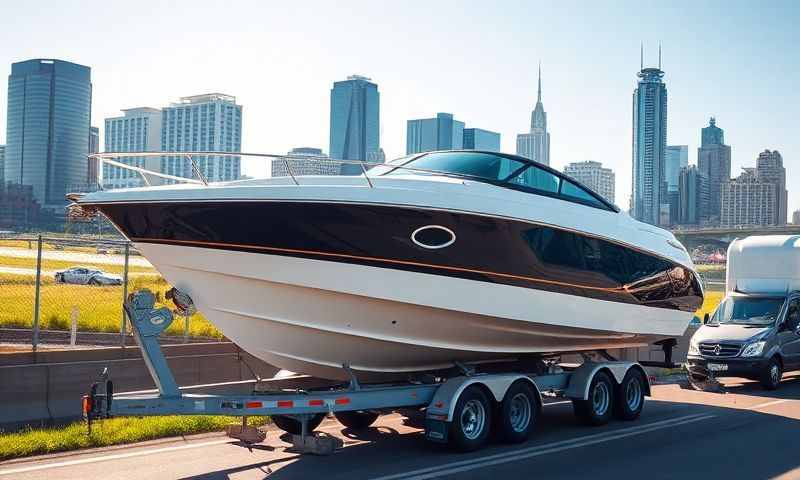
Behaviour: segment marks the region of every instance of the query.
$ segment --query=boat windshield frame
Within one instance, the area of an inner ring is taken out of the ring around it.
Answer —
[[[533,194],[544,196],[618,213],[621,209],[577,180],[562,173],[550,167],[521,156],[497,152],[478,150],[446,150],[442,151],[425,152],[413,155],[405,156],[383,165],[388,171],[378,174],[378,176],[390,175],[398,170],[402,173],[452,176],[458,178],[462,178]],[[489,178],[457,172],[449,172],[440,170],[418,169],[413,169],[413,163],[421,158],[442,153],[476,153],[505,158],[525,165],[514,170],[503,179],[495,180]],[[558,178],[558,192],[553,192],[517,183],[512,181],[532,168],[539,169]],[[596,203],[560,193],[565,182],[570,183],[590,196],[598,202]]]

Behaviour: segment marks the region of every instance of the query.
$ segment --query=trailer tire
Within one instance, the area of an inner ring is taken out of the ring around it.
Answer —
[[[490,436],[492,415],[493,408],[488,398],[480,386],[476,385],[471,385],[464,390],[459,397],[454,410],[453,417],[450,427],[449,441],[451,448],[461,452],[468,452],[477,450],[486,444]]]
[[[573,399],[573,405],[574,413],[582,423],[593,426],[599,426],[608,423],[613,413],[614,399],[614,383],[606,372],[600,371],[593,376],[589,389],[589,397],[587,400],[579,399]]]
[[[621,420],[628,421],[634,420],[638,418],[643,408],[645,400],[646,381],[641,371],[637,368],[631,368],[626,374],[621,384],[616,387],[616,397],[614,413],[617,418]]]
[[[334,414],[338,422],[348,428],[355,430],[363,430],[368,428],[376,421],[379,416],[379,412],[369,411],[348,411],[344,412],[335,412]]]
[[[498,419],[500,436],[503,441],[509,443],[520,443],[526,441],[529,437],[536,425],[539,411],[539,402],[538,395],[532,386],[527,381],[517,381],[507,390],[499,410],[500,415]]]
[[[302,431],[302,425],[300,421],[292,417],[281,415],[275,415],[270,417],[272,421],[279,429],[284,431],[293,435],[301,435]],[[308,427],[308,433],[310,433],[318,427],[325,418],[325,414],[317,414],[309,420]]]

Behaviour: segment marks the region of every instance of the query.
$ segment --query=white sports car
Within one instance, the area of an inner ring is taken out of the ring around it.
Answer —
[[[109,274],[97,269],[82,267],[72,267],[68,269],[56,272],[54,278],[57,283],[79,284],[86,285],[122,285],[122,279],[117,275]]]

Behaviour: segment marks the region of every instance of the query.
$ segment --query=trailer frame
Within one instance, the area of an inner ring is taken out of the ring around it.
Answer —
[[[449,444],[454,434],[460,442],[459,450],[470,450],[483,445],[484,439],[465,443],[462,432],[452,426],[474,419],[460,410],[460,401],[467,391],[478,400],[470,404],[485,416],[487,431],[491,426],[491,417],[513,400],[527,410],[529,424],[525,429],[533,429],[545,397],[561,397],[574,400],[576,415],[591,409],[600,382],[607,393],[606,411],[613,406],[616,414],[625,394],[621,389],[631,388],[630,376],[634,377],[640,402],[629,419],[637,418],[650,389],[649,379],[642,366],[635,362],[621,361],[586,362],[569,371],[553,363],[544,364],[544,371],[537,373],[510,372],[494,373],[478,373],[473,368],[455,362],[461,372],[449,377],[425,375],[413,380],[362,385],[346,364],[341,367],[350,374],[350,382],[339,386],[299,390],[253,391],[251,395],[233,394],[198,394],[182,393],[168,365],[157,338],[174,320],[173,313],[166,307],[155,308],[155,296],[147,289],[131,293],[124,304],[135,339],[141,350],[147,368],[158,390],[157,394],[147,393],[115,394],[107,369],[83,398],[83,412],[90,429],[94,420],[119,416],[169,415],[226,415],[243,417],[242,425],[228,429],[228,435],[248,443],[262,441],[265,436],[246,423],[249,416],[280,416],[296,420],[301,426],[292,438],[296,449],[314,453],[329,453],[340,445],[330,437],[312,435],[313,421],[323,415],[350,412],[373,412],[407,408],[425,409],[425,436],[429,441]],[[610,412],[604,411],[605,416],[587,423],[601,424],[608,420]],[[510,436],[527,439],[528,430]],[[513,389],[516,395],[507,401],[507,393]]]

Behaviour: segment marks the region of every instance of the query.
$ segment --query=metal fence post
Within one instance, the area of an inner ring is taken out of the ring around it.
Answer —
[[[35,284],[34,313],[33,322],[32,350],[36,351],[39,341],[40,315],[40,307],[41,293],[40,289],[41,285],[41,264],[43,243],[41,233],[38,237],[37,248],[37,258]]]
[[[123,275],[123,299],[122,297],[123,305],[126,300],[127,302],[128,290],[129,258],[130,256],[130,242],[125,242],[125,249],[124,266]],[[123,348],[125,347],[126,321],[126,315],[127,315],[123,306],[122,310],[120,332],[120,341]]]

